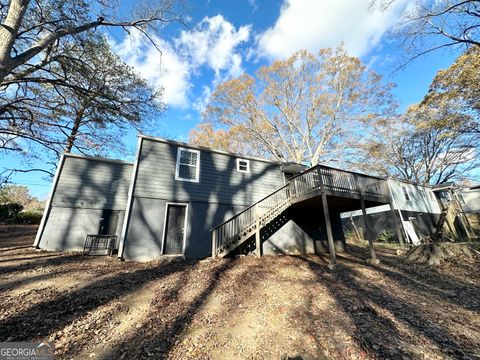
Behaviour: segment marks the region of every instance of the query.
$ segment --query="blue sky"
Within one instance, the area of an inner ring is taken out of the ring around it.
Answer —
[[[155,38],[162,50],[161,57],[149,42],[138,33],[133,32],[128,36],[121,32],[108,32],[116,52],[154,86],[162,86],[164,90],[164,100],[168,108],[165,114],[152,125],[153,131],[148,135],[166,137],[186,141],[190,130],[201,120],[201,112],[216,84],[245,72],[252,73],[260,66],[290,55],[296,50],[305,48],[313,52],[323,47],[336,46],[342,41],[350,53],[361,58],[364,63],[398,85],[394,91],[402,109],[422,99],[433,77],[439,69],[448,67],[458,54],[451,52],[434,52],[414,61],[401,71],[394,71],[405,56],[396,39],[388,35],[395,27],[404,12],[413,0],[397,0],[394,7],[385,12],[368,9],[369,0],[285,0],[281,1],[239,0],[231,1],[209,0],[192,0],[187,5],[188,27],[178,24],[167,25]],[[48,195],[50,181],[40,173],[17,174],[12,180],[16,183],[29,185],[34,195],[44,198]],[[22,159],[7,155],[5,167],[22,167]],[[132,154],[136,143],[136,134],[131,130],[125,140]],[[42,163],[25,165],[38,167]]]

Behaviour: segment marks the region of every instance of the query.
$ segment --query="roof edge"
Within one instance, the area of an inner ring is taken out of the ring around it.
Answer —
[[[112,159],[101,157],[92,156],[77,154],[67,153],[62,154],[66,157],[78,158],[83,159],[99,161],[106,162],[122,164],[127,165],[132,165],[132,167],[134,163],[125,161],[124,160]]]
[[[143,134],[138,134],[138,137],[148,140],[170,144],[198,150],[206,151],[239,158],[269,163],[273,164],[277,164],[279,165],[285,162],[279,161],[271,160],[249,156],[245,156],[240,154],[214,149],[204,146],[194,145],[187,143],[179,141],[156,137],[151,136]]]
[[[425,188],[433,189],[434,187],[434,186],[427,184],[423,184],[417,183],[413,181],[397,178],[393,176],[387,176],[387,178],[395,181],[407,184],[424,187]]]

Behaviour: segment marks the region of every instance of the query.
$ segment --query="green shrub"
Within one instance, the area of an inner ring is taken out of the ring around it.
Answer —
[[[0,204],[0,224],[8,224],[12,222],[19,213],[23,210],[23,206],[21,204],[17,203],[2,203],[4,204]]]
[[[394,231],[389,230],[385,230],[380,234],[378,238],[378,242],[392,243],[396,242],[396,235]]]
[[[28,225],[39,224],[42,218],[42,212],[34,211],[24,211],[15,215],[14,220],[13,218],[13,223],[17,224]]]

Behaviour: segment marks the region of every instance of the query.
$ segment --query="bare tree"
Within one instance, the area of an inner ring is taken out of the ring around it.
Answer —
[[[105,27],[136,28],[148,36],[146,29],[169,22],[182,20],[180,10],[176,5],[180,2],[173,0],[158,1],[153,7],[153,2],[145,4],[129,14],[130,19],[124,20],[116,19],[114,15],[117,10],[116,3],[102,0],[79,1],[71,0],[41,0],[37,1],[23,0],[11,0],[8,5],[2,3],[0,7],[0,85],[4,85],[6,79],[8,84],[15,80],[20,80],[44,67],[48,63],[56,60],[57,53],[55,50],[63,40],[99,27]]]
[[[480,47],[473,47],[457,58],[453,64],[447,69],[441,70],[437,73],[430,86],[428,94],[424,98],[422,103],[431,106],[456,108],[467,116],[468,123],[464,124],[464,130],[470,132],[476,133],[480,135]],[[449,124],[443,123],[437,123],[436,126],[449,126]],[[453,120],[448,118],[439,120]]]
[[[69,49],[69,58],[59,60],[57,72],[63,72],[68,75],[63,84],[47,83],[40,88],[40,103],[48,103],[50,109],[43,114],[44,118],[53,120],[54,125],[52,129],[63,145],[59,152],[71,152],[75,150],[80,153],[95,155],[105,155],[112,149],[119,150],[121,140],[116,131],[123,131],[130,125],[140,130],[143,125],[159,117],[164,109],[164,105],[161,101],[161,91],[152,88],[115,54],[111,50],[107,41],[103,36],[93,35],[84,41],[83,47]]]
[[[250,138],[248,133],[241,127],[231,127],[227,130],[223,129],[215,129],[211,123],[200,123],[197,127],[191,130],[189,136],[189,142],[195,145],[205,146],[209,148],[230,152],[237,154],[241,154],[259,157],[269,157],[269,154],[262,151],[262,144],[255,143],[255,139]]]
[[[443,48],[447,48],[463,46],[467,48],[474,46],[480,46],[480,0],[417,0],[408,7],[403,16],[395,31],[410,55],[410,61],[429,52]],[[399,0],[372,0],[372,6],[387,9]]]
[[[359,135],[364,124],[390,113],[394,104],[390,92],[391,85],[383,83],[380,76],[367,70],[360,60],[347,54],[343,46],[336,49],[322,49],[316,56],[304,50],[297,52],[287,59],[275,61],[272,65],[261,67],[254,77],[247,75],[225,82],[217,86],[204,113],[204,119],[218,128],[235,129],[249,145],[249,148],[275,159],[314,164],[324,161],[338,161],[348,145],[347,140]]]
[[[30,148],[39,145],[52,152],[64,145],[63,140],[51,135],[52,125],[60,129],[64,125],[54,123],[59,118],[44,115],[53,109],[48,98],[42,95],[46,89],[62,90],[69,89],[77,95],[81,93],[85,97],[98,98],[98,91],[107,90],[97,88],[90,90],[74,82],[79,77],[68,72],[78,70],[76,54],[100,28],[119,28],[128,31],[134,27],[150,39],[150,34],[171,21],[182,21],[182,0],[144,1],[138,2],[135,8],[122,11],[123,17],[118,16],[120,6],[116,1],[94,0],[77,1],[73,0],[12,0],[7,3],[0,1],[0,149],[31,154]],[[67,107],[68,100],[61,105],[57,102],[57,106]],[[159,62],[161,53],[159,49]]]
[[[43,165],[52,167],[45,170],[52,173],[61,154],[73,152],[97,156],[106,156],[113,152],[117,155],[123,151],[122,134],[131,127],[141,130],[144,126],[160,116],[165,107],[161,102],[161,92],[153,89],[116,55],[111,50],[107,40],[102,35],[89,33],[81,45],[67,43],[68,48],[62,51],[63,56],[59,57],[56,62],[49,65],[48,70],[56,74],[55,78],[46,77],[44,82],[29,86],[29,92],[36,100],[24,105],[28,111],[35,115],[35,120],[29,125],[29,131],[37,140],[41,140],[40,146],[36,146],[37,142],[29,145],[26,158],[34,161],[40,159]],[[10,136],[10,144],[18,146],[18,150],[25,150],[25,144],[15,144]],[[10,122],[9,127],[14,131],[15,125]],[[20,169],[6,169],[17,173]],[[3,175],[8,177],[8,171]]]
[[[371,129],[371,135],[362,143],[360,155],[356,160],[356,166],[367,172],[386,176],[391,175],[418,183],[433,185],[449,181],[467,179],[475,176],[474,170],[480,165],[478,152],[479,144],[475,135],[464,131],[464,127],[469,123],[468,117],[464,114],[451,107],[444,107],[421,105],[416,105],[411,107],[405,115],[377,123]]]

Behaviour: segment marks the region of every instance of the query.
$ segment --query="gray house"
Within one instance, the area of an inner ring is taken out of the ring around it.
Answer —
[[[283,253],[313,253],[329,250],[334,262],[336,250],[343,251],[345,242],[340,213],[385,204],[393,209],[390,193],[385,179],[318,165],[309,169],[301,165],[247,157],[173,141],[140,135],[138,139],[136,158],[133,164],[120,161],[64,154],[59,165],[45,213],[34,244],[37,247],[50,250],[81,250],[87,234],[109,234],[118,236],[117,249],[119,258],[129,260],[148,260],[171,255],[198,258],[251,252],[272,254]]]
[[[445,234],[453,239],[461,239],[466,240],[478,237],[480,226],[480,186],[460,186],[452,181],[447,183],[439,184],[433,188],[439,200],[440,205],[445,213]]]
[[[476,236],[480,236],[480,184],[475,186],[471,186],[465,187],[460,188],[458,192],[459,200],[461,202],[464,213],[465,213],[466,219]]]

